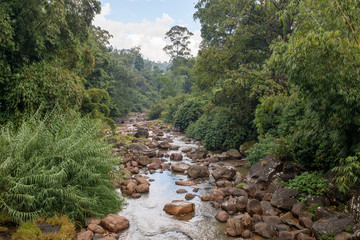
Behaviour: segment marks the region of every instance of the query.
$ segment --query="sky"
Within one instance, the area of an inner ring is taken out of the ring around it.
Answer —
[[[129,49],[136,46],[140,46],[143,58],[162,62],[171,59],[162,49],[171,42],[165,38],[165,34],[172,26],[179,25],[187,27],[195,35],[190,38],[191,43],[190,48],[193,56],[197,56],[198,47],[201,41],[200,32],[200,23],[193,20],[194,6],[198,0],[99,0],[102,4],[102,12],[95,17],[93,24],[100,27],[105,30],[109,31],[113,38],[109,41],[113,47],[119,49]]]

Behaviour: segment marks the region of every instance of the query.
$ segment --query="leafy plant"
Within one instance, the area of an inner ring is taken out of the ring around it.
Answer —
[[[245,183],[240,183],[236,185],[236,188],[241,188],[247,184]]]
[[[307,196],[312,195],[324,195],[328,182],[329,181],[321,176],[323,175],[319,172],[315,172],[311,173],[307,172],[305,172],[300,175],[296,176],[295,178],[290,180],[286,183],[286,187],[288,188],[297,190],[302,193],[302,197],[299,199],[302,201],[306,201]]]
[[[268,136],[264,138],[261,137],[259,138],[259,142],[254,144],[252,148],[246,151],[245,151],[249,165],[252,165],[259,161],[260,161],[268,155],[272,153],[272,150],[276,147],[276,143],[271,136]]]
[[[338,188],[340,192],[345,193],[346,193],[351,190],[352,187],[358,183],[360,183],[360,153],[359,153],[355,156],[350,156],[344,159],[343,158],[339,160],[339,164],[338,166],[333,168],[332,170],[336,173],[335,181]]]
[[[320,237],[319,240],[334,240],[334,236],[336,236],[332,233],[327,233],[329,234],[326,234]]]
[[[30,240],[34,239],[43,240],[57,240],[72,239],[76,233],[74,224],[68,219],[66,215],[60,217],[54,216],[47,219],[41,218],[33,222],[27,221],[29,222],[22,223],[15,233],[11,236],[13,240]],[[58,226],[60,228],[59,232],[51,233],[42,233],[40,229],[37,224],[37,223],[45,222],[54,226]]]
[[[77,113],[62,113],[57,109],[42,117],[39,112],[25,120],[17,130],[10,123],[0,129],[0,186],[2,190],[0,194],[0,208],[15,221],[19,222],[36,218],[41,215],[52,216],[59,213],[68,215],[72,219],[84,221],[87,216],[101,217],[111,212],[116,212],[121,206],[121,201],[109,179],[109,174],[113,169],[114,164],[118,160],[111,156],[111,146],[106,144],[99,133],[99,122],[86,118],[81,118]]]

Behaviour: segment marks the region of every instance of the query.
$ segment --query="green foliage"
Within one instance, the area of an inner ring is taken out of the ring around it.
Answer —
[[[109,180],[109,173],[113,170],[113,166],[118,160],[111,157],[111,146],[105,144],[103,140],[99,138],[99,124],[87,118],[80,118],[78,114],[72,113],[61,113],[58,109],[42,118],[39,113],[25,120],[17,130],[10,123],[0,129],[0,185],[3,190],[0,195],[0,208],[14,220],[18,222],[35,218],[40,215],[52,216],[59,213],[68,215],[72,219],[84,221],[87,216],[102,217],[111,212],[116,212],[121,207],[121,200]]]
[[[179,107],[174,117],[174,125],[180,129],[180,131],[185,131],[187,128],[191,123],[196,121],[201,115],[201,109],[202,105],[197,100],[193,99],[189,99],[186,101],[181,105]]]
[[[199,118],[199,120],[189,126],[186,132],[186,136],[194,138],[198,140],[202,140],[206,148],[216,150],[226,150],[232,148],[237,148],[245,141],[251,140],[253,137],[251,129],[248,129],[241,125],[238,121],[232,114],[231,110],[223,108],[214,108],[214,109],[206,113]]]
[[[354,230],[353,227],[349,226],[346,226],[344,230],[344,232],[351,233],[349,234],[354,234]]]
[[[266,156],[273,153],[273,150],[276,146],[276,142],[275,142],[273,137],[269,136],[265,136],[267,137],[261,137],[259,138],[259,142],[254,144],[253,147],[245,152],[247,157],[248,163],[250,165],[252,165],[259,161],[263,160]]]
[[[320,240],[334,240],[335,234],[331,233],[327,233],[329,234],[322,235],[319,239]]]
[[[336,185],[340,192],[341,192],[345,194],[349,192],[356,184],[360,183],[360,177],[359,179],[360,173],[360,153],[359,153],[355,156],[350,156],[344,159],[340,159],[338,165],[331,170],[336,173],[336,175],[335,179]]]
[[[68,219],[66,215],[60,217],[54,216],[47,219],[41,218],[36,221],[32,222],[28,222],[22,223],[15,233],[13,234],[11,239],[18,240],[28,240],[32,239],[45,240],[57,240],[72,239],[76,233],[74,224]],[[51,225],[60,227],[59,232],[43,234],[40,229],[36,223],[42,223],[45,222],[51,224]]]
[[[236,185],[236,188],[241,188],[247,184],[245,183],[240,183]]]
[[[162,49],[173,59],[180,58],[187,58],[191,56],[191,51],[189,47],[190,42],[189,40],[192,35],[193,37],[193,33],[189,31],[186,27],[176,25],[171,28],[166,34],[166,38],[169,38],[172,44],[166,46]]]
[[[16,232],[12,235],[12,239],[17,240],[27,240],[38,239],[41,234],[41,231],[39,227],[35,224],[31,222],[24,222],[26,223],[22,223]]]
[[[164,103],[162,102],[160,102],[156,104],[151,106],[147,115],[148,119],[151,120],[159,119],[160,118],[162,113],[165,109]]]
[[[290,180],[286,183],[286,187],[288,188],[297,190],[302,193],[303,196],[299,199],[302,201],[306,201],[307,197],[310,195],[324,195],[328,182],[327,179],[323,178],[321,172],[315,172],[311,173],[307,172],[305,172],[300,175],[295,177],[295,178]]]

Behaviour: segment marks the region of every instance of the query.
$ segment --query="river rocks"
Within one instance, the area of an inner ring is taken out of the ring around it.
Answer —
[[[191,200],[195,198],[195,195],[191,193],[187,193],[185,196],[186,201],[187,200]]]
[[[241,209],[238,206],[238,200],[236,198],[232,198],[228,200],[223,202],[221,205],[221,208],[231,215],[238,212]]]
[[[227,222],[228,218],[229,218],[229,214],[225,211],[221,211],[217,212],[217,213],[215,217],[219,222]]]
[[[178,189],[176,192],[176,193],[181,194],[187,193],[187,190],[183,189]]]
[[[136,187],[136,192],[139,193],[145,193],[149,192],[149,185],[147,184],[141,184],[137,186]]]
[[[163,149],[165,149],[166,150],[171,148],[171,146],[168,142],[164,141],[165,142],[161,142],[158,146],[158,148]]]
[[[246,177],[249,183],[250,182],[259,183],[267,185],[272,181],[274,176],[280,171],[281,171],[282,161],[278,160],[271,155],[266,156],[263,160],[258,162],[251,166],[249,172]]]
[[[145,166],[150,163],[150,158],[147,156],[139,156],[138,160],[137,161],[140,165]]]
[[[97,233],[102,234],[105,232],[104,229],[100,226],[96,224],[89,224],[87,228],[89,230],[93,232],[93,233]]]
[[[272,205],[286,210],[291,210],[293,206],[293,205],[297,203],[297,201],[296,197],[297,197],[299,193],[297,190],[291,189],[278,189],[273,195],[271,202]]]
[[[211,199],[214,201],[218,202],[222,202],[225,196],[225,194],[219,189],[214,189],[211,195]]]
[[[268,239],[275,239],[277,235],[276,233],[276,229],[273,227],[264,222],[261,222],[254,225],[255,232],[261,236]]]
[[[247,210],[248,213],[252,216],[253,214],[257,214],[262,215],[263,212],[262,207],[259,200],[255,199],[252,199],[248,201],[246,210]]]
[[[226,153],[227,156],[231,159],[236,159],[241,158],[241,155],[239,151],[235,149],[229,149]]]
[[[146,145],[138,144],[130,144],[128,147],[128,149],[139,151],[142,151],[149,150],[149,149]]]
[[[181,152],[188,153],[192,151],[192,148],[190,147],[185,148],[181,149]]]
[[[319,237],[326,234],[331,233],[336,234],[341,232],[348,226],[352,226],[355,224],[354,217],[350,215],[343,215],[336,214],[320,219],[313,224],[313,229],[316,236]]]
[[[149,137],[149,133],[146,129],[142,128],[141,128],[135,133],[135,137],[138,138],[147,138]]]
[[[177,185],[184,186],[191,186],[195,185],[195,182],[191,181],[175,181],[176,186]]]
[[[188,169],[187,173],[189,177],[194,178],[204,177],[208,177],[210,173],[209,172],[208,168],[206,166],[192,165],[188,168]]]
[[[212,172],[212,176],[216,179],[215,180],[221,179],[230,180],[236,175],[236,169],[232,166],[224,166],[217,169]]]
[[[182,163],[175,163],[171,165],[171,167],[172,171],[177,172],[184,172],[188,170],[189,166],[188,164]]]
[[[182,154],[178,153],[172,153],[170,156],[170,160],[177,161],[181,161],[183,158]]]
[[[76,240],[92,240],[93,238],[94,233],[92,231],[88,230],[88,231],[81,232],[77,234]]]
[[[204,194],[206,195],[201,196],[201,200],[204,201],[211,201],[211,196],[208,194]]]
[[[174,215],[180,215],[190,213],[194,211],[195,207],[194,203],[182,200],[173,200],[172,202],[165,205],[163,209],[163,210],[169,214]]]
[[[130,224],[128,220],[125,217],[113,214],[108,214],[106,217],[101,220],[101,225],[107,229],[113,232],[116,232],[121,231],[128,228]]]

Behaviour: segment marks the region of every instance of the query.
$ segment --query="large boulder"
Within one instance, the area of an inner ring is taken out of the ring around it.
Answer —
[[[184,172],[188,170],[189,166],[189,164],[183,163],[175,163],[171,165],[171,167],[172,171],[177,172]]]
[[[183,155],[180,153],[172,153],[170,156],[170,160],[179,161],[181,161],[183,159]]]
[[[181,186],[191,186],[195,185],[195,182],[191,181],[175,181],[175,184]]]
[[[276,191],[275,192],[272,197],[271,202],[272,205],[278,208],[284,209],[290,211],[292,208],[297,202],[297,197],[299,194],[300,193],[296,190],[292,189],[280,189]]]
[[[241,236],[246,237],[244,236],[248,234],[244,234],[250,229],[251,229],[253,223],[253,219],[249,216],[250,215],[246,213],[244,214],[238,215],[232,218],[229,218],[227,221],[227,226],[226,230],[228,235],[235,237],[236,236]]]
[[[116,232],[121,231],[128,228],[130,224],[128,219],[125,218],[125,217],[113,214],[108,214],[106,217],[101,220],[101,225],[105,228],[112,232]]]
[[[263,237],[267,239],[275,239],[277,235],[276,230],[273,226],[271,226],[268,224],[264,222],[260,222],[256,224],[255,223],[254,228],[256,233]]]
[[[190,213],[194,211],[195,207],[194,203],[182,200],[173,200],[172,202],[165,205],[163,209],[163,210],[169,214],[174,215],[180,215]]]
[[[275,177],[277,173],[281,172],[282,165],[283,163],[272,155],[267,155],[263,160],[258,162],[251,166],[251,167],[246,177],[247,181],[249,182],[260,183],[265,185],[269,185]]]
[[[162,142],[157,146],[161,149],[167,149],[171,148],[171,146],[168,142],[164,141],[165,142]]]
[[[237,159],[241,158],[241,155],[239,151],[235,149],[229,149],[226,153],[229,158],[232,159]]]
[[[137,132],[135,133],[135,137],[138,138],[147,138],[149,137],[149,133],[146,129],[142,128],[139,128]]]
[[[217,169],[212,172],[212,176],[216,179],[214,180],[222,179],[231,180],[236,174],[236,169],[232,166],[226,165],[228,166],[224,166]]]
[[[128,149],[139,151],[145,151],[150,149],[145,145],[139,144],[138,144],[130,144],[128,147]]]
[[[228,218],[229,218],[229,214],[225,211],[221,211],[217,212],[217,213],[215,217],[219,222],[227,222]]]
[[[187,172],[188,176],[195,179],[195,178],[204,177],[209,177],[209,173],[210,174],[207,166],[192,165],[188,168]]]
[[[139,159],[138,157],[137,161],[140,165],[145,166],[150,163],[150,158],[147,156],[139,156]]]
[[[352,227],[355,223],[354,217],[350,215],[346,215],[334,214],[333,215],[326,217],[320,219],[313,224],[313,230],[315,234],[318,238],[323,235],[331,233],[336,234],[341,232],[348,226]]]

